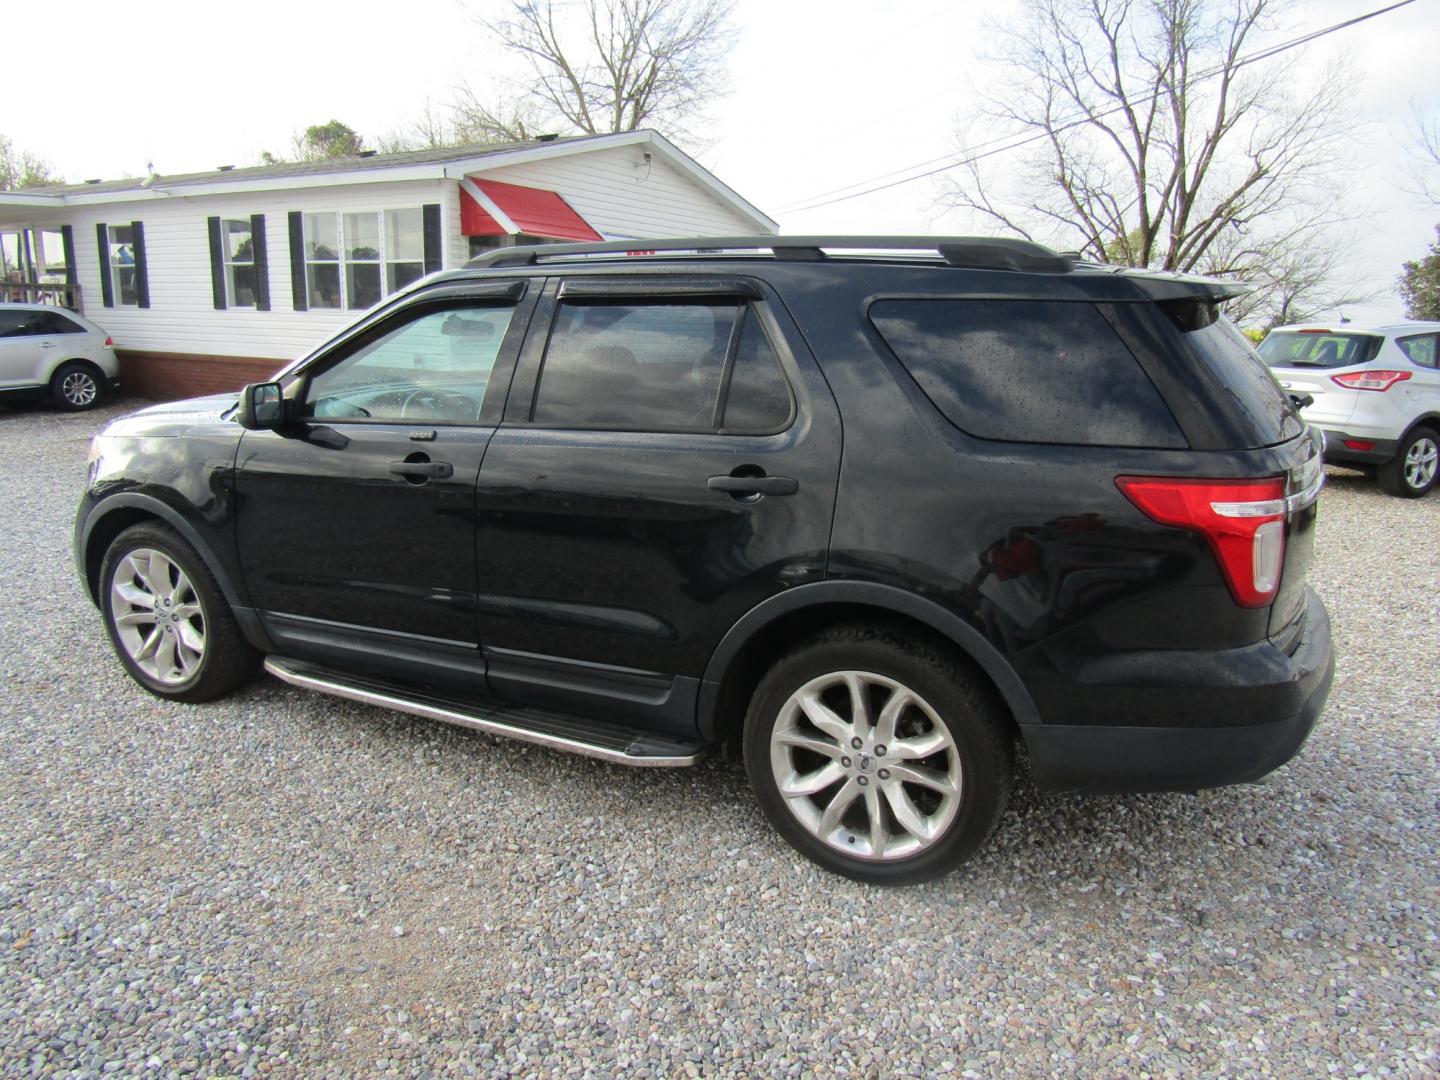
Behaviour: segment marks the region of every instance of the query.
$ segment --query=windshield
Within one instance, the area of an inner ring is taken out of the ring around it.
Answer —
[[[1339,333],[1326,331],[1279,331],[1270,333],[1259,346],[1258,351],[1262,359],[1271,367],[1291,368],[1296,367],[1336,368],[1367,363],[1376,355],[1383,339],[1377,336],[1366,334]]]

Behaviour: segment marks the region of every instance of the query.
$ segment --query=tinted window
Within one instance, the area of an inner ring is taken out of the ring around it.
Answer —
[[[545,353],[532,416],[537,423],[577,429],[652,430],[711,430],[732,329],[739,309],[733,302],[644,304],[566,303],[559,307]]]
[[[18,336],[23,332],[22,328],[28,324],[28,318],[30,314],[28,311],[0,310],[0,337]]]
[[[1091,304],[1004,300],[889,300],[876,302],[869,311],[873,324],[915,381],[945,417],[962,430],[983,438],[1028,442],[1180,448],[1187,445],[1163,399],[1112,328]]]
[[[1435,335],[1421,335],[1397,339],[1396,344],[1410,361],[1417,365],[1434,369],[1437,365],[1437,339]]]
[[[85,333],[85,329],[70,319],[56,312],[39,312],[32,326],[34,333],[51,334]]]
[[[1209,325],[1184,333],[1183,338],[1210,369],[1216,381],[1229,396],[1229,408],[1248,418],[1257,445],[1273,445],[1298,435],[1305,428],[1296,410],[1250,342],[1222,315]]]
[[[310,415],[320,418],[473,423],[477,420],[490,375],[513,311],[510,307],[477,307],[429,312],[368,343],[311,379],[305,397]]]
[[[790,418],[792,404],[790,392],[778,359],[754,313],[746,312],[727,393],[722,427],[728,431],[774,431],[784,427]]]
[[[1376,355],[1382,342],[1381,338],[1371,335],[1305,331],[1281,331],[1269,333],[1257,350],[1261,358],[1271,367],[1308,367],[1335,368],[1366,363]]]

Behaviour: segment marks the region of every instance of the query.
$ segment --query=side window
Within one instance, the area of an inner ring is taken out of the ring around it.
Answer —
[[[778,359],[754,312],[746,312],[725,401],[722,429],[731,432],[756,432],[775,431],[785,426],[792,414],[791,393]]]
[[[478,419],[489,378],[514,310],[508,306],[474,306],[429,311],[370,342],[310,379],[304,398],[304,412],[313,418],[443,423],[474,423]]]
[[[58,334],[85,333],[85,329],[70,319],[56,312],[41,312],[36,315],[32,332],[49,335]]]
[[[934,406],[956,427],[981,438],[1021,442],[1145,447],[1184,447],[1186,442],[1162,397],[1111,326],[1091,304],[1079,302],[902,299],[877,301],[870,308],[871,323]]]
[[[108,267],[112,278],[115,303],[121,306],[137,306],[139,302],[139,293],[137,285],[136,252],[134,229],[132,225],[110,225],[108,229]]]
[[[1428,334],[1397,339],[1396,344],[1410,361],[1419,366],[1430,368],[1437,368],[1437,335]]]
[[[536,423],[573,429],[654,430],[711,430],[738,304],[728,301],[713,303],[562,303],[558,309],[544,357],[532,417]]]
[[[16,337],[25,335],[28,322],[28,312],[23,310],[0,310],[0,338]]]

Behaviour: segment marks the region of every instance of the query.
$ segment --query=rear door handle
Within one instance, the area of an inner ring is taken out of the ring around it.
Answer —
[[[390,473],[401,476],[431,479],[443,479],[451,477],[454,471],[452,465],[447,462],[430,461],[420,462],[399,461],[391,463],[389,467]]]
[[[736,495],[790,495],[798,492],[798,481],[793,478],[781,476],[746,476],[720,475],[708,477],[707,485],[710,490],[721,491]]]

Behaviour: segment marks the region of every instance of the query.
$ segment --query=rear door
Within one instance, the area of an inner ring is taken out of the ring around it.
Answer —
[[[446,289],[418,299],[309,364],[293,394],[302,417],[283,432],[246,431],[239,450],[236,469],[237,543],[246,587],[270,634],[288,655],[474,689],[485,688],[475,623],[474,491],[485,450],[498,420],[528,306],[515,303],[524,286],[516,283],[480,290]]]
[[[759,283],[743,280],[585,276],[551,282],[522,355],[502,425],[493,438],[481,471],[477,503],[480,634],[495,691],[522,702],[610,715],[659,730],[691,734],[700,675],[721,636],[752,607],[784,588],[823,579],[839,463],[839,417],[828,387],[782,308]]]
[[[1396,338],[1396,344],[1409,363],[1408,369],[1411,377],[1397,387],[1404,395],[1410,415],[1417,417],[1426,413],[1440,412],[1440,367],[1436,367],[1440,359],[1440,334],[1428,333]]]
[[[53,346],[53,339],[43,339],[35,333],[33,325],[37,312],[27,309],[0,309],[0,387],[15,387],[36,385],[37,381],[36,371],[45,352],[44,343],[48,342]]]

